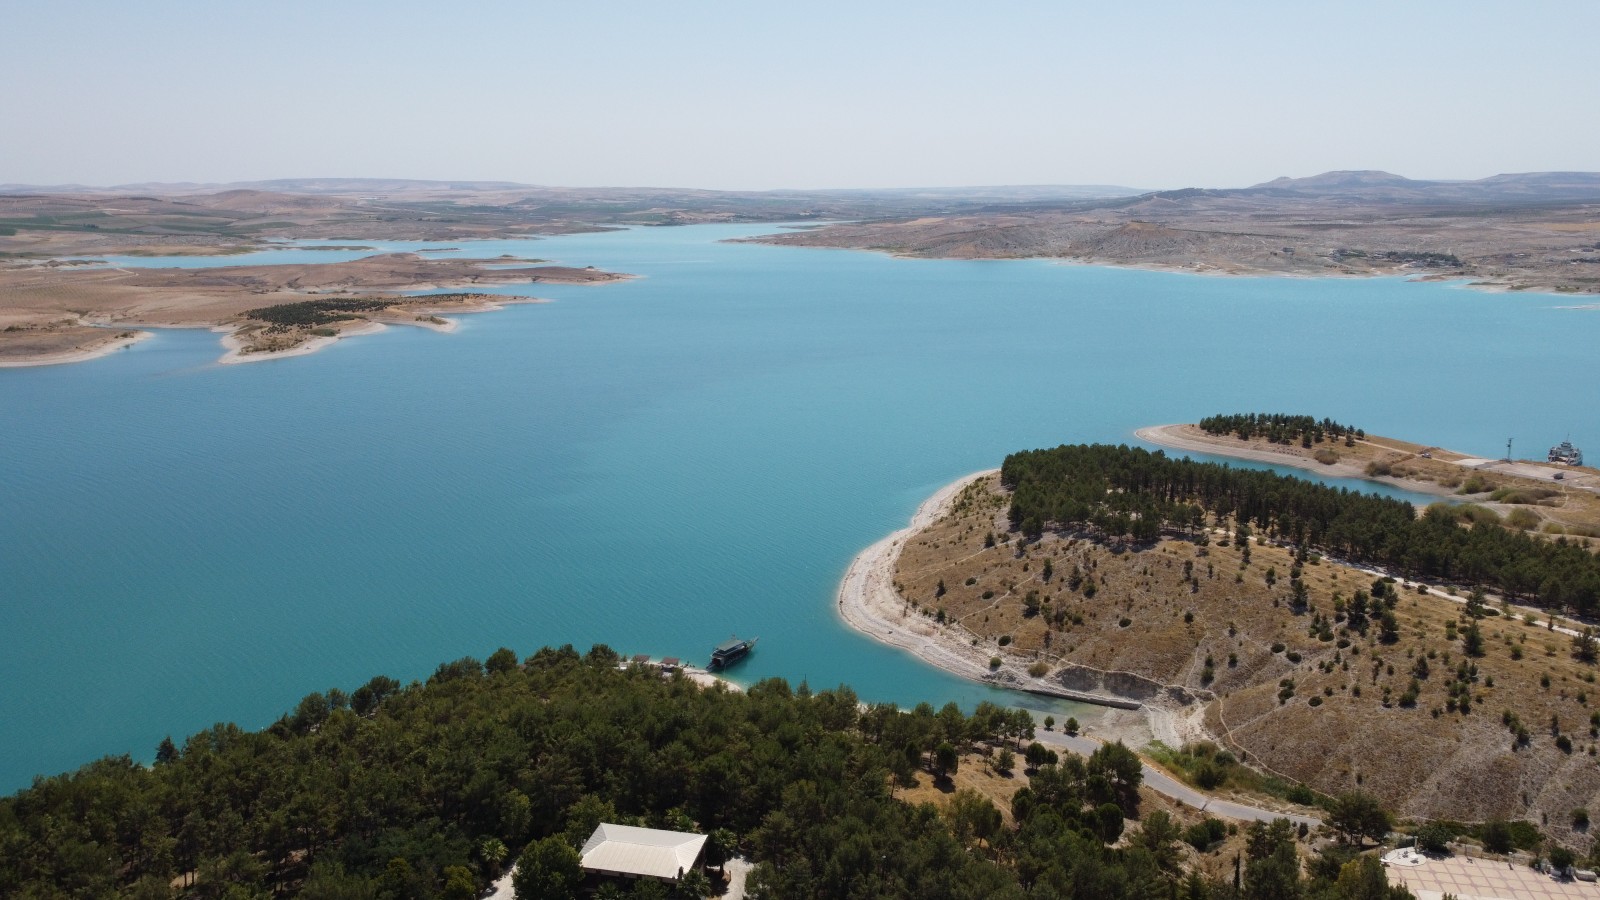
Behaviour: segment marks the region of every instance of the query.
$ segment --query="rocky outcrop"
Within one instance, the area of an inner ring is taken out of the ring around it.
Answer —
[[[1211,699],[1208,692],[1198,692],[1179,686],[1166,684],[1129,672],[1101,670],[1081,665],[1067,664],[1054,673],[1050,678],[1072,693],[1091,695],[1107,695],[1137,702],[1177,706],[1188,706]]]

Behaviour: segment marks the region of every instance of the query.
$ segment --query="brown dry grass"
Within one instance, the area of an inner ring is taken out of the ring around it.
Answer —
[[[947,808],[955,790],[970,789],[987,798],[1000,810],[1004,824],[1009,828],[1015,825],[1011,810],[1011,799],[1019,789],[1028,784],[1020,752],[1014,773],[1006,776],[994,770],[991,764],[991,757],[975,752],[963,756],[954,776],[947,779],[937,779],[930,773],[920,768],[916,773],[916,786],[895,789],[895,796],[911,804],[930,803],[942,811]]]
[[[32,326],[16,325],[14,331],[0,330],[0,345],[6,352],[0,354],[0,360],[12,355],[28,357],[46,357],[76,351],[89,351],[114,341],[126,340],[133,332],[78,325],[74,319]]]
[[[1481,620],[1488,654],[1479,660],[1470,713],[1445,711],[1446,684],[1463,658],[1461,642],[1446,640],[1446,621],[1466,622],[1460,604],[1403,589],[1396,611],[1403,628],[1398,644],[1382,645],[1375,625],[1364,635],[1336,624],[1334,641],[1323,642],[1308,632],[1314,613],[1333,617],[1335,600],[1372,587],[1372,576],[1325,561],[1303,567],[1313,613],[1296,614],[1287,603],[1291,553],[1285,548],[1253,542],[1248,566],[1238,546],[1170,539],[1148,547],[1115,547],[1073,535],[1051,535],[1021,550],[1005,529],[1006,498],[992,478],[961,498],[950,516],[908,541],[895,576],[904,596],[931,616],[940,610],[978,635],[990,652],[1053,667],[1065,662],[1137,673],[1160,681],[1217,693],[1206,715],[1211,731],[1258,766],[1333,794],[1358,788],[1374,793],[1402,814],[1466,819],[1547,814],[1554,828],[1576,807],[1600,808],[1600,771],[1589,729],[1591,711],[1600,710],[1596,669],[1572,658],[1570,638],[1502,616]],[[1416,657],[1435,654],[1415,708],[1400,707]],[[1513,738],[1500,716],[1512,709],[1532,734],[1531,746],[1513,751]],[[1553,716],[1576,747],[1570,755],[1557,749],[1550,727]],[[1294,697],[1279,703],[1280,679],[1294,678]],[[1041,612],[1030,617],[1023,606],[1028,592],[1037,592]],[[1206,657],[1213,660],[1214,681],[1203,683]],[[1185,563],[1191,565],[1198,586],[1185,580]],[[1042,576],[1046,559],[1055,571],[1048,581]],[[989,532],[998,538],[994,548],[983,546]],[[941,578],[947,591],[935,597]]]

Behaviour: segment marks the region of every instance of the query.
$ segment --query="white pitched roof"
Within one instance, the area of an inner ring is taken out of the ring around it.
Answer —
[[[680,871],[691,870],[708,838],[704,835],[602,823],[596,829],[581,850],[583,868],[594,871],[677,880]]]

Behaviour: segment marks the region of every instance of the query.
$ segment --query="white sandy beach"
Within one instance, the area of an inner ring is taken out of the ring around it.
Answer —
[[[914,612],[894,588],[894,570],[906,539],[944,517],[954,499],[967,485],[999,470],[975,472],[943,487],[920,505],[906,528],[894,532],[859,553],[848,568],[839,589],[837,607],[840,616],[855,629],[879,641],[909,651],[930,664],[970,679],[986,680],[989,654],[939,627],[924,616]]]

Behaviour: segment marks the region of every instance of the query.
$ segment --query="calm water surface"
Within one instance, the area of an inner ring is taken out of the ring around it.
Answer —
[[[823,688],[848,681],[864,699],[912,703],[1017,699],[952,678],[850,632],[834,616],[833,592],[852,555],[903,523],[935,488],[1018,449],[1084,441],[1129,442],[1136,427],[1243,409],[1305,411],[1468,452],[1497,455],[1509,435],[1530,453],[1566,436],[1594,448],[1600,313],[1559,309],[1560,299],[1389,280],[1224,279],[1028,262],[905,261],[869,254],[718,243],[766,229],[702,225],[463,246],[471,256],[523,255],[644,275],[623,285],[508,287],[558,301],[467,317],[453,336],[397,327],[303,358],[221,367],[216,334],[176,330],[85,365],[0,371],[0,510],[0,791],[112,752],[148,759],[157,743],[224,720],[262,727],[311,690],[356,687],[374,674],[423,678],[444,659],[568,642],[701,660],[731,632],[762,637],[740,680],[777,675]]]

